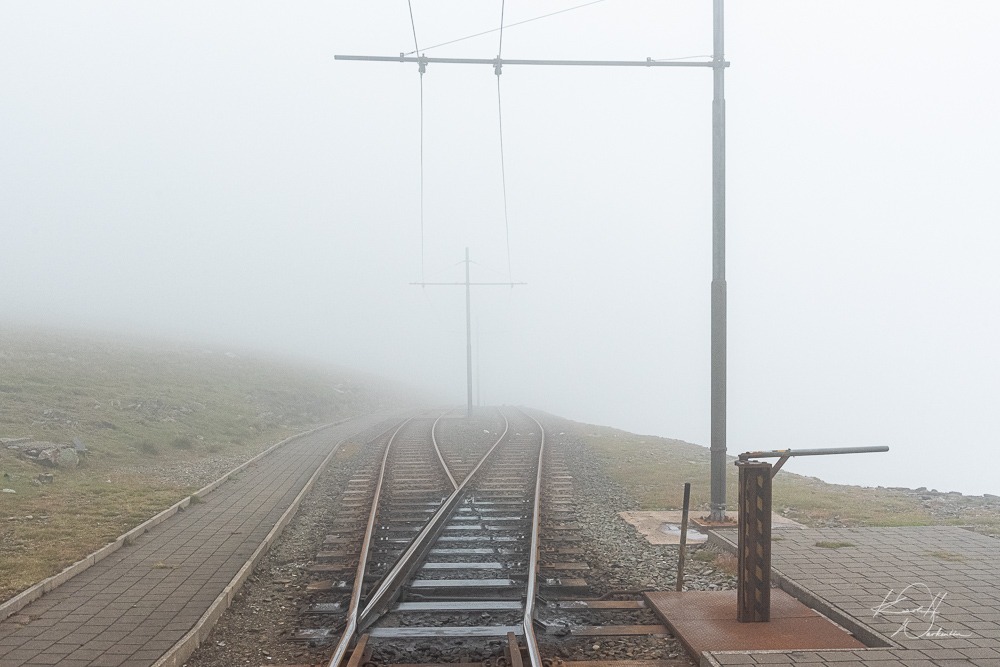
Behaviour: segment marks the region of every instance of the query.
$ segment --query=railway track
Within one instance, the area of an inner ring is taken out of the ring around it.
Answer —
[[[328,536],[311,570],[318,579],[309,585],[315,599],[307,611],[313,627],[299,629],[297,639],[326,642],[340,635],[328,665],[360,664],[362,655],[383,665],[398,661],[397,646],[406,645],[407,662],[440,660],[443,650],[460,651],[463,658],[478,661],[495,654],[501,642],[516,651],[524,643],[531,664],[540,665],[532,628],[538,536],[541,459],[544,437],[540,424],[518,411],[498,411],[492,419],[469,422],[444,434],[439,426],[448,416],[411,418],[375,438],[338,503],[337,532]]]
[[[503,666],[552,664],[551,657],[572,656],[575,644],[624,637],[626,641],[654,641],[667,630],[654,623],[636,591],[614,592],[595,598],[588,591],[586,552],[573,509],[573,481],[561,459],[546,459],[545,431],[537,420],[517,410],[505,409],[469,420],[440,415],[415,417],[397,424],[371,441],[337,505],[336,533],[328,535],[312,569],[311,601],[296,638],[334,646],[328,667],[355,667],[366,665],[465,663]]]

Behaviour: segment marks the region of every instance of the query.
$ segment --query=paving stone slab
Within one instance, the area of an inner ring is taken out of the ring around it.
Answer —
[[[954,666],[1000,667],[1000,540],[957,527],[897,527],[893,528],[815,529],[782,532],[782,540],[772,543],[773,579],[785,590],[859,634],[868,633],[866,643],[884,645],[890,651],[866,649],[850,652],[821,652],[791,653],[792,664],[855,664],[867,666],[941,667]],[[748,652],[707,654],[702,664],[714,666],[743,664]],[[737,537],[734,530],[714,531],[713,541],[735,551]],[[849,544],[831,549],[830,543]]]

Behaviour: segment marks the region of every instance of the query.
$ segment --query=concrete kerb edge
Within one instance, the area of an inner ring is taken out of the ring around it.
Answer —
[[[822,614],[849,631],[868,648],[901,648],[900,644],[892,641],[866,624],[834,605],[825,601],[791,578],[783,574],[779,569],[772,567],[772,577],[780,589]],[[707,542],[734,554],[738,554],[738,545],[711,529]]]
[[[297,512],[299,506],[328,466],[333,457],[347,439],[345,438],[335,445],[261,543],[225,588],[191,629],[172,647],[154,663],[152,667],[180,667],[208,637],[223,614],[231,604],[243,585]]]
[[[42,580],[0,604],[0,621],[7,619],[31,603],[94,565],[162,522],[190,505],[192,497],[196,496],[200,499],[223,484],[233,476],[275,450],[296,440],[313,434],[321,430],[345,423],[351,418],[347,418],[294,435],[271,446],[214,481],[142,523],[80,560],[68,566],[58,573]]]

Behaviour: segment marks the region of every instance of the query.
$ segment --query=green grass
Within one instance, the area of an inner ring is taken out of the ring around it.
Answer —
[[[4,599],[37,581],[51,575],[114,539],[136,525],[187,495],[188,489],[153,484],[141,477],[117,477],[110,483],[94,476],[92,468],[57,473],[57,482],[39,488],[26,483],[27,475],[4,479],[5,488],[15,488],[17,495],[6,494],[0,515],[3,548],[0,553],[0,599]],[[4,461],[4,468],[14,468],[10,461]]]
[[[817,541],[814,545],[821,548],[832,549],[838,549],[857,546],[851,542],[841,541]]]
[[[379,401],[392,401],[396,397],[380,395],[342,372],[314,370],[244,354],[164,344],[127,342],[38,332],[0,330],[0,437],[30,436],[36,440],[67,444],[77,437],[90,449],[77,469],[49,469],[25,460],[6,448],[0,449],[0,485],[17,493],[0,495],[0,601],[81,558],[195,490],[170,479],[158,470],[197,462],[208,457],[230,456],[242,460],[289,435],[342,417],[368,411]],[[36,484],[35,479],[41,472],[55,473],[51,484]]]

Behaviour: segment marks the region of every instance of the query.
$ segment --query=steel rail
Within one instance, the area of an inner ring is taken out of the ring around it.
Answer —
[[[349,645],[353,639],[358,626],[358,609],[360,605],[360,599],[364,583],[364,575],[367,565],[367,560],[369,549],[375,526],[378,506],[389,454],[396,437],[407,423],[413,420],[412,416],[401,423],[390,438],[383,457],[367,526],[363,541],[347,616],[346,627],[329,663],[330,667],[337,667],[342,661]]]
[[[438,424],[443,417],[452,411],[448,410],[438,416],[433,423],[431,431],[431,439],[439,462],[441,466],[452,485],[453,489],[457,489],[459,484],[455,479],[443,457],[443,455],[438,445],[436,437],[436,429]],[[391,572],[383,576],[374,583],[376,591],[381,586],[382,582]]]
[[[456,489],[439,508],[385,577],[381,581],[375,592],[370,595],[366,606],[358,616],[357,630],[364,630],[389,610],[401,591],[402,582],[409,578],[427,552],[432,546],[434,541],[443,530],[447,521],[463,497],[467,488],[499,445],[506,440],[510,426],[506,415],[499,411],[504,420],[504,430],[500,436]],[[328,667],[338,667],[332,661]]]
[[[436,428],[441,419],[445,416],[446,412],[439,416],[434,423],[431,430],[431,437],[433,445],[439,461],[454,489],[457,489],[459,485],[446,463],[440,450],[436,437]]]
[[[529,660],[532,667],[542,667],[543,664],[533,626],[536,597],[537,578],[539,567],[539,546],[541,495],[541,486],[543,474],[543,460],[545,445],[545,430],[537,419],[521,410],[519,412],[532,420],[539,427],[541,440],[538,457],[530,549],[530,557],[528,567],[528,578],[523,620],[523,626],[525,642],[529,653]]]

